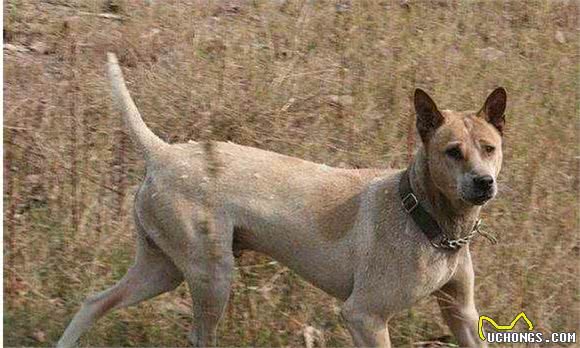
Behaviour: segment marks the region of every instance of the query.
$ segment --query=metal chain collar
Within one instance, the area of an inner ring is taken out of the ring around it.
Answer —
[[[478,219],[475,224],[471,232],[467,236],[460,238],[455,239],[451,239],[444,237],[438,242],[431,241],[431,244],[436,248],[444,249],[449,250],[458,250],[463,246],[468,244],[477,234],[480,234],[490,241],[493,245],[497,243],[497,239],[493,236],[481,230],[482,220]]]

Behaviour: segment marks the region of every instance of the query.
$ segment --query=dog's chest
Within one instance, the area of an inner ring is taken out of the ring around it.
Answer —
[[[418,300],[430,294],[439,289],[449,281],[456,271],[459,259],[457,255],[439,251],[435,249],[432,253],[427,253],[420,258],[418,264],[418,279],[419,283],[417,287],[416,300]]]

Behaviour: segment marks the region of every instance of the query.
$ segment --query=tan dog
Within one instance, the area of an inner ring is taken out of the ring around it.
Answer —
[[[258,149],[229,143],[214,143],[212,147],[199,143],[167,144],[154,135],[145,125],[127,90],[115,56],[109,53],[109,72],[115,96],[122,109],[132,138],[146,156],[147,175],[136,196],[134,211],[138,234],[136,262],[117,285],[87,300],[59,340],[59,347],[71,347],[94,321],[111,309],[129,306],[174,289],[184,280],[188,283],[193,304],[193,329],[189,338],[194,346],[207,346],[216,344],[216,328],[228,301],[234,265],[234,250],[252,249],[269,255],[329,294],[344,301],[342,314],[356,346],[390,347],[387,323],[392,316],[432,293],[437,295],[444,317],[462,346],[484,346],[477,336],[478,314],[474,305],[474,275],[468,246],[451,248],[426,236],[429,232],[410,215],[422,209],[440,228],[443,240],[462,240],[466,244],[484,203],[496,194],[496,179],[502,163],[502,135],[506,97],[505,90],[498,88],[488,98],[479,113],[440,111],[425,92],[416,89],[414,102],[417,114],[417,126],[423,145],[407,171],[337,169]],[[406,178],[417,202],[401,201],[401,177]],[[216,165],[208,170],[208,159]]]

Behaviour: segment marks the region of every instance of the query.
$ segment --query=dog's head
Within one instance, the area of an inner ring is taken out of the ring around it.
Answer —
[[[471,205],[482,205],[495,196],[497,192],[497,185],[496,180],[501,168],[502,160],[502,139],[505,122],[504,114],[507,98],[505,89],[497,88],[488,97],[480,111],[476,112],[456,112],[447,110],[439,111],[435,103],[424,91],[417,89],[414,96],[414,104],[417,118],[416,125],[427,155],[429,170],[434,184],[449,200],[460,200]]]

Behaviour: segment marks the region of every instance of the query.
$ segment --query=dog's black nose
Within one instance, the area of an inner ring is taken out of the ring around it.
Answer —
[[[492,176],[488,175],[484,175],[482,176],[478,176],[473,179],[474,183],[476,187],[482,190],[486,190],[492,187],[493,183],[494,183],[494,179]]]

